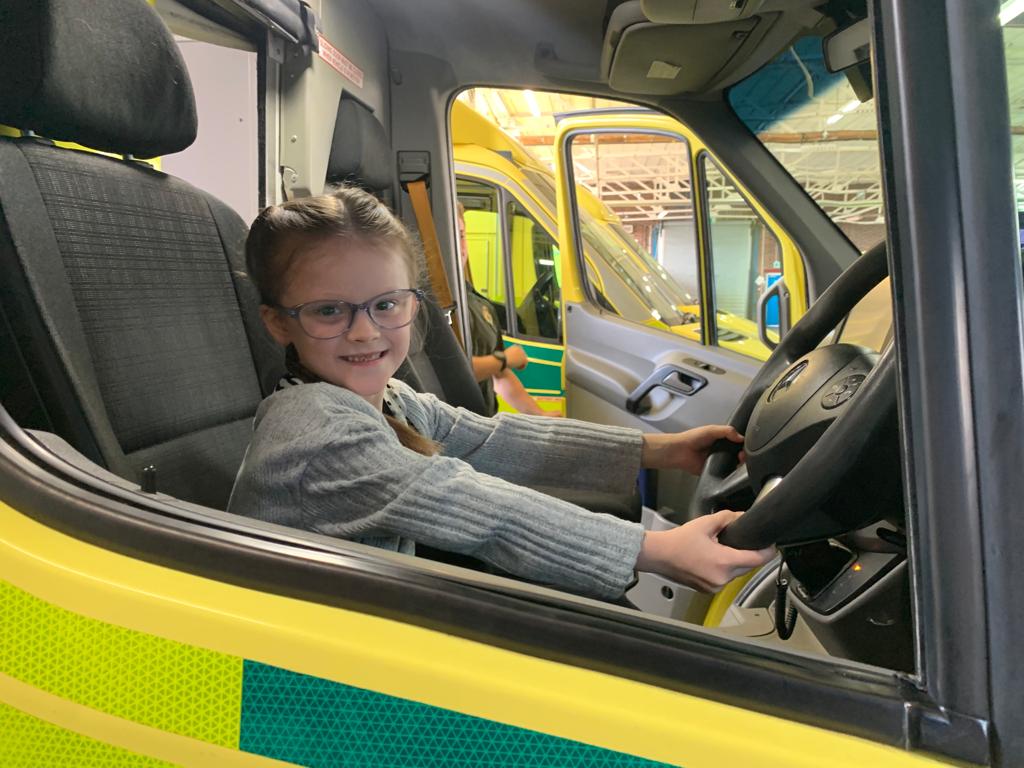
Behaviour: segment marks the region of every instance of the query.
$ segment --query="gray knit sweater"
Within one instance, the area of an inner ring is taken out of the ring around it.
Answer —
[[[352,391],[326,383],[304,384],[283,389],[264,400],[256,413],[253,435],[227,507],[233,513],[395,550],[412,553],[415,542],[476,557],[522,577],[603,598],[619,597],[632,579],[643,536],[642,526],[586,510],[516,483],[626,493],[632,488],[640,465],[642,438],[639,431],[563,419],[503,414],[490,419],[447,405],[432,395],[419,393],[393,379],[387,391],[397,416],[442,445],[442,455],[427,457],[403,447],[381,413]]]

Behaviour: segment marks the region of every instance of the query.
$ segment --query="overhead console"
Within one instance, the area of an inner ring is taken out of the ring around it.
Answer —
[[[768,61],[800,34],[822,21],[823,17],[811,8],[815,0],[745,0],[628,0],[616,8],[609,18],[602,50],[601,73],[613,89],[625,93],[649,95],[669,95],[714,91],[736,82]]]

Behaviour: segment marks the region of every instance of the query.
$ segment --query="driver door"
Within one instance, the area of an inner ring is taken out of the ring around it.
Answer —
[[[725,421],[780,334],[806,309],[803,263],[793,241],[681,124],[661,114],[593,115],[564,120],[558,127],[556,165],[564,330],[566,341],[565,384],[569,417],[654,431],[673,432]],[[651,507],[669,506],[684,514],[695,480],[678,473],[666,473],[645,485],[645,503]]]

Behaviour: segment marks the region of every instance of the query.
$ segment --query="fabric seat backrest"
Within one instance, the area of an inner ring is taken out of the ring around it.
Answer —
[[[444,314],[434,300],[430,299],[424,304],[422,321],[417,324],[423,331],[422,343],[414,346],[407,360],[395,375],[419,391],[433,393],[446,402],[483,414],[487,412],[481,391],[474,377],[468,359],[459,344]],[[396,180],[390,147],[383,126],[367,107],[344,94],[340,99],[327,173],[327,183],[357,185],[373,193],[386,202],[392,199],[391,192]]]
[[[198,503],[223,508],[250,435],[253,412],[283,370],[283,358],[258,321],[256,292],[236,274],[244,267],[245,224],[232,210],[208,194],[137,161],[57,147],[44,138],[0,138],[0,310],[3,314],[3,403],[24,426],[56,432],[87,457],[123,477],[138,481],[143,467],[155,466],[158,490]],[[75,141],[105,151],[148,157],[181,151],[195,139],[196,116],[189,78],[173,39],[149,4],[136,0],[43,0],[6,9],[0,22],[0,122],[52,138]],[[75,24],[88,11],[89,25]]]

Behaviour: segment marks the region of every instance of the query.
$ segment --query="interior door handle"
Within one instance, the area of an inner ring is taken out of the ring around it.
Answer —
[[[627,411],[634,414],[638,414],[646,410],[642,405],[644,400],[650,392],[657,388],[665,389],[674,394],[684,396],[691,396],[707,385],[708,379],[675,365],[664,365],[659,367],[649,376],[627,397],[625,406]]]

